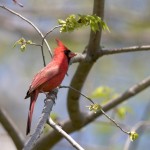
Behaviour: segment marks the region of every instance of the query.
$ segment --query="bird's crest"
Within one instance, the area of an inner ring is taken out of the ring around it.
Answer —
[[[54,53],[54,54],[59,53],[68,49],[63,43],[63,42],[58,39],[56,39],[56,40],[58,47],[55,48]]]

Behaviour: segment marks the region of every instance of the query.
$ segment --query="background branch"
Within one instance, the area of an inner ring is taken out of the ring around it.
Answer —
[[[14,143],[18,150],[19,148],[19,150],[22,149],[23,145],[25,140],[23,136],[16,126],[16,125],[11,119],[3,108],[0,108],[0,122],[3,126],[7,132],[10,136]]]

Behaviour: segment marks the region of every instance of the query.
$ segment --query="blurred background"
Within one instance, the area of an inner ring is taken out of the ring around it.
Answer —
[[[33,77],[43,66],[43,63],[40,48],[33,46],[27,46],[27,50],[25,52],[21,52],[19,47],[13,48],[15,42],[22,37],[31,40],[36,43],[41,43],[41,39],[35,30],[28,24],[19,18],[0,7],[0,106],[4,108],[15,123],[20,131],[25,137],[26,124],[29,105],[29,100],[23,100]],[[110,48],[118,48],[139,45],[143,45],[150,44],[150,0],[125,0],[127,1],[114,0],[116,1],[108,0],[105,3],[105,20],[109,27],[111,32],[103,31],[101,46],[107,49]],[[118,93],[122,93],[131,86],[150,75],[149,63],[150,51],[138,52],[105,56],[98,60],[89,75],[83,89],[83,93],[89,96],[98,86],[108,86],[112,88]],[[77,1],[71,0],[59,0],[55,1],[43,0],[32,0],[28,1],[24,0],[19,1],[25,6],[22,8],[15,4],[10,0],[1,0],[0,3],[14,10],[32,21],[42,32],[44,34],[58,24],[56,19],[64,19],[71,14],[92,14],[93,0],[88,0]],[[96,150],[100,149],[105,150],[122,150],[128,137],[117,128],[109,124],[109,120],[104,117],[102,117],[78,132],[71,134],[85,149],[91,149]],[[150,115],[149,111],[150,95],[149,88],[121,105],[129,107],[129,111],[126,112],[123,119],[116,117],[115,119],[122,124],[126,126],[126,128],[130,130],[134,125],[142,120],[148,120]],[[89,28],[84,28],[71,33],[60,33],[58,29],[51,33],[48,39],[51,49],[55,49],[56,45],[55,38],[57,37],[61,39],[70,50],[77,52],[82,52],[88,42],[90,33]],[[67,89],[60,89],[56,103],[56,104],[53,108],[53,113],[57,114],[60,120],[67,119],[68,117],[66,102]],[[3,146],[3,150],[16,150],[11,140],[1,125],[0,126],[0,146]],[[35,107],[32,126],[32,131],[34,130],[42,110],[44,96],[42,93],[39,97]],[[138,142],[137,150],[148,150],[150,146],[149,137],[150,139],[150,129],[147,129]],[[78,64],[72,64],[69,69],[68,74],[62,84],[68,86],[75,71]],[[62,140],[52,149],[57,150],[61,148],[61,150],[73,149],[66,140]],[[87,108],[84,107],[90,103],[81,98],[81,110],[88,112]],[[47,64],[50,60],[50,57],[46,47],[44,50]],[[100,104],[102,102],[97,100]]]

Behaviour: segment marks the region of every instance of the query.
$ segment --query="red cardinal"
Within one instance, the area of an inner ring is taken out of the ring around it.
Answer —
[[[54,56],[51,62],[39,72],[35,75],[27,93],[25,99],[29,97],[30,97],[30,104],[28,116],[27,127],[26,133],[27,135],[30,131],[31,124],[33,111],[35,103],[37,99],[39,93],[45,92],[49,92],[54,89],[61,84],[62,80],[64,79],[65,75],[67,72],[70,59],[76,55],[76,54],[72,52],[66,47],[64,45],[61,41],[57,39],[56,41],[57,41],[58,46],[54,51]]]

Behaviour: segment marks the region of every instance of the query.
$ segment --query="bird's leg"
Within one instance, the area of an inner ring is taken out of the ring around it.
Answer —
[[[46,98],[52,100],[55,105],[55,99],[51,98],[51,95],[49,95],[53,93],[51,92],[50,92],[46,94]]]
[[[55,105],[55,99],[57,99],[57,96],[58,88],[55,88],[55,89],[51,91],[46,95],[48,99],[51,99],[54,103]]]
[[[40,93],[42,93],[46,95],[46,97],[47,99],[47,92],[45,92],[42,90],[40,90]],[[45,99],[44,100],[44,105],[46,103],[46,99]]]

